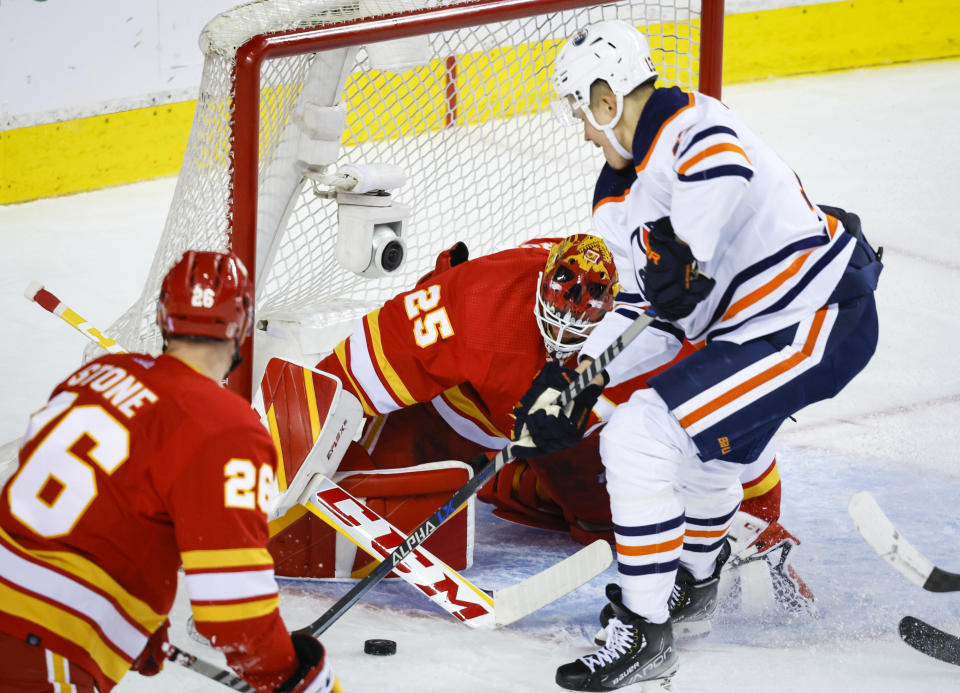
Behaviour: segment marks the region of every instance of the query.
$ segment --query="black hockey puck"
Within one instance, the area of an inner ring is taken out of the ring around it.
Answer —
[[[364,653],[379,656],[386,656],[395,654],[397,649],[396,641],[385,639],[367,639],[364,643]]]

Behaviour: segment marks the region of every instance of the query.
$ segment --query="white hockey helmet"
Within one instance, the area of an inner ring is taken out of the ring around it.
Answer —
[[[589,25],[579,31],[563,45],[555,60],[552,80],[555,91],[565,101],[572,97],[571,109],[580,110],[593,127],[603,131],[620,155],[629,158],[629,154],[618,142],[612,132],[622,113],[622,98],[642,84],[658,76],[645,35],[629,24],[620,20],[606,20]],[[617,98],[617,112],[611,123],[600,127],[589,108],[591,84],[601,79],[607,83]]]

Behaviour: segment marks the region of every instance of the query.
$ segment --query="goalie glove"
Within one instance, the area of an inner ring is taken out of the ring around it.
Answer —
[[[324,649],[319,640],[306,632],[296,631],[290,634],[299,665],[292,675],[282,684],[275,689],[274,693],[330,693],[338,689],[336,679],[331,669],[326,662]]]
[[[669,217],[663,217],[648,225],[647,244],[647,263],[641,274],[644,284],[644,293],[658,315],[672,321],[681,319],[689,315],[698,303],[709,294],[715,283],[713,279],[697,272],[696,261],[688,245],[676,237]]]
[[[607,381],[607,375],[603,374],[604,384],[590,384],[561,410],[558,401],[561,394],[579,375],[576,371],[566,368],[554,361],[549,361],[536,375],[529,390],[520,400],[513,410],[515,421],[511,453],[516,457],[532,458],[552,453],[573,446],[581,440],[586,430],[590,415]]]

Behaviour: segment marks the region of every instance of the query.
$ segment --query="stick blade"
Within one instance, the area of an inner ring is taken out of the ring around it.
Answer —
[[[848,511],[858,531],[876,552],[912,582],[918,586],[923,587],[934,568],[933,564],[915,549],[896,529],[879,506],[873,496],[868,491],[860,491],[852,496],[848,507]]]
[[[603,540],[597,540],[579,551],[547,569],[519,583],[494,592],[496,623],[499,626],[507,625],[549,604],[579,587],[604,571],[612,562],[612,551],[609,544]]]
[[[951,664],[960,665],[960,639],[936,628],[912,616],[906,616],[899,622],[899,633],[903,641],[915,649],[927,655]]]

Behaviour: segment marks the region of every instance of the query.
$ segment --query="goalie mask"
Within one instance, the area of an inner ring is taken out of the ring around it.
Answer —
[[[611,253],[599,237],[579,233],[559,241],[551,251],[544,269],[540,276],[535,312],[538,325],[549,353],[556,358],[562,360],[579,350],[591,330],[613,306],[615,296],[619,288],[617,272]]]
[[[157,321],[165,342],[169,336],[190,336],[233,341],[239,346],[250,333],[253,322],[253,287],[244,264],[234,253],[190,250],[186,252],[164,277],[157,305]]]

